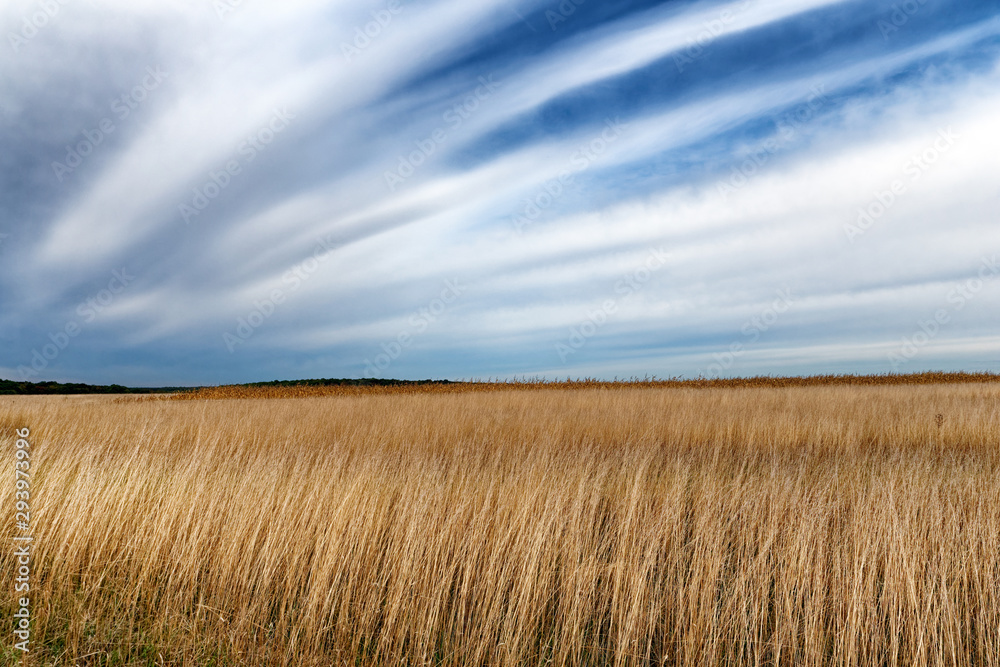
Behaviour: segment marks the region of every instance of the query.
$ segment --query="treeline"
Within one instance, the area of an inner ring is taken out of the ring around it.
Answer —
[[[371,378],[327,378],[271,381],[206,387],[127,387],[120,385],[92,385],[80,383],[33,382],[17,382],[0,379],[0,394],[185,394],[192,398],[216,397],[221,398],[351,394],[387,391],[393,392],[461,391],[550,388],[558,389],[636,387],[655,388],[681,387],[692,388],[731,388],[786,387],[832,385],[909,385],[955,383],[985,383],[1000,382],[1000,374],[985,372],[923,372],[910,374],[782,376],[764,376],[725,378],[642,377],[616,378],[610,381],[593,378],[554,380],[534,378],[451,380],[410,380]]]
[[[40,382],[17,382],[9,380],[0,379],[0,395],[36,395],[59,394],[133,394],[174,393],[194,390],[190,387],[158,387],[140,388],[126,387],[118,384],[106,385],[93,385],[82,383],[61,383],[52,381]]]
[[[207,388],[199,387],[128,387],[117,384],[105,385],[94,385],[82,383],[61,383],[52,381],[38,382],[22,382],[0,379],[0,395],[90,394],[141,394],[190,392]],[[372,378],[357,379],[341,378],[318,378],[320,379],[282,380],[229,385],[225,386],[237,388],[292,387],[296,386],[307,387],[397,387],[427,385],[441,385],[452,384],[451,380],[407,380]]]
[[[310,386],[324,387],[331,386],[406,386],[444,384],[453,384],[452,380],[434,380],[430,379],[420,380],[408,380],[373,378],[351,379],[343,378],[284,380],[276,380],[264,382],[258,382],[225,386],[244,387],[277,387]]]
[[[619,378],[609,381],[592,378],[556,380],[529,378],[500,380],[440,381],[412,381],[375,379],[357,380],[310,380],[282,381],[200,388],[194,391],[175,394],[167,398],[185,400],[212,399],[303,398],[325,396],[350,396],[374,394],[421,393],[450,393],[550,389],[554,390],[639,388],[679,388],[708,389],[775,388],[842,385],[870,386],[893,385],[914,385],[1000,382],[1000,373],[927,372],[909,374],[797,376],[793,377],[763,376],[736,378],[673,378],[641,377]]]

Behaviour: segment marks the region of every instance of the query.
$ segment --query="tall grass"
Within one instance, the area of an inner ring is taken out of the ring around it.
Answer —
[[[1000,655],[1000,383],[947,385],[756,388],[614,388],[312,397],[281,401],[259,399],[114,402],[107,398],[20,397],[0,399],[4,452],[13,451],[14,428],[31,427],[35,461],[32,497],[35,542],[32,661],[70,665],[78,657],[91,664],[486,665],[999,665]],[[13,581],[0,592],[0,614],[12,618]],[[5,573],[15,570],[9,548],[0,555]],[[13,510],[4,520],[12,535]]]
[[[493,379],[455,382],[431,381],[410,382],[394,380],[311,380],[295,383],[278,381],[245,385],[229,385],[199,388],[193,391],[140,397],[132,396],[118,399],[122,401],[171,399],[178,400],[253,398],[297,398],[317,396],[380,395],[391,393],[466,393],[472,391],[498,391],[552,389],[578,389],[667,388],[774,388],[841,385],[864,386],[982,383],[1000,382],[1000,374],[985,372],[924,372],[904,374],[858,375],[851,374],[804,376],[764,376],[725,378],[675,378],[638,377],[609,381],[590,378],[558,380],[534,378]]]

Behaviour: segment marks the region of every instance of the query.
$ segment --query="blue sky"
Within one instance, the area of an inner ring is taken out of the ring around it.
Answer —
[[[314,377],[717,376],[964,369],[1000,371],[1000,226],[1000,5],[990,2],[795,0],[660,2],[477,0],[338,2],[16,0],[0,7],[0,378],[144,385],[205,384]]]

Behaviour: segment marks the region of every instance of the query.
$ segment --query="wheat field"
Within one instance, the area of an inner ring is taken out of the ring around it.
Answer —
[[[901,386],[679,387],[608,386],[514,391],[369,392],[355,395],[170,400],[103,397],[0,397],[0,432],[11,469],[16,428],[30,427],[32,454],[32,644],[23,664],[38,665],[1000,665],[1000,382]],[[3,616],[11,620],[16,600],[12,578],[0,595]],[[13,536],[14,481],[9,474],[4,527]],[[10,665],[23,658],[7,632],[3,660]],[[17,569],[10,548],[0,558],[7,574]]]

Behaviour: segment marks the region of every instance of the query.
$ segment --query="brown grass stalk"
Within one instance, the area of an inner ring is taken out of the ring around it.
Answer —
[[[660,387],[599,386],[553,390],[350,392],[279,401],[248,397],[117,402],[107,397],[0,397],[0,430],[5,452],[12,452],[15,427],[32,430],[33,647],[28,664],[81,664],[442,665],[1000,665],[1000,383],[909,384],[843,383],[822,386]],[[16,598],[11,584],[0,588],[0,612],[10,619]],[[15,569],[9,548],[0,557],[5,573]],[[5,514],[6,535],[15,534],[12,511]]]

